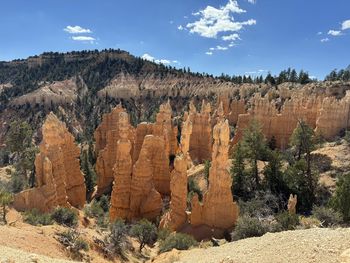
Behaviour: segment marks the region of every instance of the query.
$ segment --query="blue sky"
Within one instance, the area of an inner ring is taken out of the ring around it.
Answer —
[[[310,75],[322,78],[334,68],[346,68],[350,63],[350,0],[326,0],[213,0],[127,0],[123,1],[111,0],[12,0],[0,2],[0,60],[9,60],[17,58],[24,58],[47,51],[65,51],[89,49],[120,48],[138,56],[180,67],[190,67],[192,71],[206,72],[217,75],[223,72],[230,75],[237,74],[276,73],[288,67],[308,70]]]

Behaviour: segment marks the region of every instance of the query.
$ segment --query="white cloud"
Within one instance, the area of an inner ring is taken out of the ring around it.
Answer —
[[[93,32],[89,29],[83,28],[79,26],[68,26],[63,30],[71,34],[80,34],[87,33],[91,33]]]
[[[245,72],[245,74],[250,75],[263,74],[261,73],[268,72],[268,70],[262,69],[258,69],[260,70],[252,71]]]
[[[248,2],[252,4],[256,4],[256,0],[247,0]]]
[[[93,42],[96,40],[94,37],[86,36],[74,36],[71,38],[75,41],[83,41],[88,42],[86,41]]]
[[[234,45],[236,44],[232,42],[227,46],[232,47],[236,46]]]
[[[140,57],[145,60],[153,61],[156,59],[154,57],[146,53]]]
[[[322,43],[327,42],[331,39],[328,38],[324,38],[320,40]]]
[[[228,47],[219,46],[219,44],[216,48],[216,50],[222,50],[223,51],[228,49]]]
[[[322,35],[323,33],[321,31],[316,34],[318,35]]]
[[[147,53],[146,53],[141,56],[142,59],[154,62],[158,64],[163,64],[168,65],[172,63],[175,64],[180,64],[180,62],[176,60],[171,61],[167,59],[157,59],[154,57]]]
[[[198,20],[192,23],[189,23],[185,26],[191,31],[189,32],[198,34],[203,37],[212,38],[216,38],[218,34],[226,32],[237,32],[244,28],[244,26],[256,24],[256,20],[252,19],[246,21],[240,22],[235,21],[232,14],[237,13],[245,13],[246,11],[240,8],[236,0],[229,0],[227,4],[218,8],[207,6],[206,8],[195,13],[193,15],[200,18]]]
[[[328,33],[328,35],[337,36],[338,36],[342,35],[341,31],[333,30],[329,30]]]
[[[209,51],[204,54],[208,55],[213,55],[213,52]]]
[[[181,31],[184,30],[184,27],[181,25],[180,25],[176,28],[179,28],[177,29]]]
[[[227,41],[231,41],[240,40],[240,38],[238,34],[237,33],[233,33],[235,34],[227,35],[222,37],[222,40]]]
[[[350,29],[350,20],[347,20],[343,22],[342,25],[342,30],[345,30]]]

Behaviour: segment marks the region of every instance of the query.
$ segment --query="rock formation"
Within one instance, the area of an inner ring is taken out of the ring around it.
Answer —
[[[269,102],[268,98],[261,98],[260,95],[256,95],[252,103],[252,106],[246,114],[241,114],[238,116],[237,129],[233,142],[235,144],[242,138],[244,130],[248,127],[250,122],[254,119],[261,125],[263,134],[269,140],[274,136],[278,148],[285,149],[288,145],[290,137],[297,126],[298,120],[304,120],[310,127],[315,128],[316,124],[317,113],[320,107],[320,99],[312,96],[306,99],[297,96],[292,99],[285,102],[279,114],[274,101]]]
[[[230,112],[227,117],[228,120],[230,125],[237,125],[238,120],[238,116],[241,114],[245,114],[246,113],[245,104],[244,100],[232,100],[230,104]]]
[[[120,138],[119,129],[120,123],[119,114],[126,111],[119,105],[113,109],[111,113],[105,114],[101,123],[96,130],[94,135],[96,142],[96,152],[98,156],[96,163],[96,171],[98,176],[97,187],[97,196],[99,196],[110,191],[114,179],[113,170],[116,160],[118,144],[117,143]],[[123,125],[127,125],[128,138],[132,143],[134,140],[134,129],[128,122]]]
[[[153,126],[153,135],[161,137],[163,137],[166,144],[165,143],[166,149],[166,154],[169,156],[175,156],[178,147],[177,140],[177,127],[173,127],[172,122],[172,111],[170,103],[170,101],[167,101],[167,103],[160,105],[159,113],[158,113],[156,117],[156,121]]]
[[[233,200],[231,189],[232,180],[228,170],[229,133],[230,134],[228,121],[221,118],[215,126],[213,130],[213,137],[214,141],[212,155],[212,161],[209,173],[209,186],[208,190],[203,197],[203,204],[200,204],[196,194],[192,200],[192,209],[190,222],[192,226],[205,225],[212,228],[225,229],[231,228],[236,222],[238,215],[238,206]],[[219,116],[223,114],[222,111]]]
[[[171,190],[171,198],[170,209],[163,217],[160,223],[160,227],[164,228],[168,228],[174,231],[178,230],[181,226],[187,222],[187,216],[186,212],[187,204],[187,161],[185,155],[181,153],[176,156],[174,163],[174,169],[171,174],[171,182],[170,186]]]
[[[119,115],[119,132],[120,138],[117,143],[116,161],[113,169],[114,173],[114,183],[111,197],[110,218],[112,222],[117,218],[128,219],[130,212],[130,197],[132,174],[132,164],[131,151],[132,145],[128,137],[128,117],[126,112],[120,112]]]
[[[43,139],[39,147],[40,151],[37,155],[35,160],[36,178],[36,187],[21,192],[15,196],[14,207],[21,211],[36,208],[43,212],[47,212],[57,206],[67,206],[71,205],[79,208],[84,206],[86,199],[86,189],[83,175],[80,170],[79,157],[80,153],[80,149],[75,145],[74,138],[68,131],[64,123],[60,122],[54,114],[50,113],[46,119],[42,129]]]
[[[193,103],[191,101],[190,106],[189,118],[192,123],[192,133],[190,139],[190,144],[189,151],[192,161],[199,163],[203,163],[205,159],[206,160],[210,160],[211,158],[212,141],[211,116],[210,117],[211,112],[211,108],[210,103],[205,103],[203,100],[201,111],[198,113]]]
[[[339,100],[333,97],[316,96],[311,94],[305,97],[303,92],[296,92],[291,95],[291,99],[285,101],[280,111],[275,107],[276,101],[271,101],[267,98],[262,98],[257,94],[252,101],[252,106],[247,113],[238,115],[237,130],[233,140],[233,144],[237,143],[242,137],[244,130],[254,118],[261,124],[263,133],[268,140],[274,137],[278,148],[285,149],[288,145],[290,137],[297,126],[299,120],[302,120],[324,138],[328,140],[333,139],[341,130],[350,128],[350,94],[348,91],[345,97]]]
[[[162,209],[162,199],[160,193],[155,189],[153,181],[153,169],[151,161],[148,157],[151,153],[149,151],[151,147],[150,147],[154,137],[153,135],[147,135],[145,138],[144,143],[141,149],[138,160],[134,165],[133,169],[133,173],[131,183],[130,206],[130,219],[146,218],[150,220],[154,220],[158,216],[159,216]]]
[[[187,111],[184,117],[184,121],[182,125],[180,145],[180,153],[176,157],[174,161],[174,169],[171,174],[171,180],[170,184],[171,196],[170,209],[163,217],[160,223],[160,227],[164,228],[168,228],[175,231],[179,229],[183,225],[187,222],[187,216],[186,212],[187,206],[187,170],[192,164],[188,151],[189,151],[189,142],[192,131],[192,123],[188,116]]]
[[[189,153],[190,144],[190,140],[193,126],[191,121],[189,117],[187,112],[185,112],[184,116],[184,120],[182,124],[181,134],[180,143],[180,151],[184,156],[184,157],[187,161],[187,167],[188,169],[192,167],[193,164]]]
[[[293,215],[296,214],[297,197],[297,195],[290,194],[290,195],[287,206],[288,210],[289,213]]]
[[[329,140],[335,137],[343,129],[348,129],[350,125],[350,95],[349,90],[345,97],[341,100],[337,100],[333,97],[324,98],[321,109],[318,113],[316,124],[316,132],[326,139]]]

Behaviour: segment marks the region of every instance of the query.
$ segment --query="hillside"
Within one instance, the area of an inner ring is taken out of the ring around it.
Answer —
[[[250,238],[231,243],[225,244],[219,247],[202,248],[198,248],[183,252],[175,251],[162,255],[153,262],[160,263],[173,262],[190,263],[194,262],[203,263],[281,263],[305,262],[340,263],[347,263],[350,259],[346,250],[349,249],[350,237],[350,229],[332,229],[312,228],[314,229],[288,231],[277,233],[268,233],[261,237]]]
[[[44,118],[51,110],[67,124],[70,130],[78,140],[91,140],[92,134],[100,122],[103,114],[111,111],[114,106],[121,103],[130,114],[131,121],[134,126],[143,121],[153,121],[160,105],[169,99],[172,107],[174,116],[181,116],[188,106],[190,100],[194,100],[197,106],[204,98],[214,105],[220,96],[226,96],[230,99],[243,99],[248,100],[258,92],[263,96],[269,92],[285,93],[285,90],[308,90],[312,93],[320,94],[324,93],[341,98],[345,95],[345,91],[350,89],[350,85],[343,81],[334,81],[342,78],[335,75],[332,82],[313,82],[305,72],[301,72],[298,80],[293,83],[287,81],[296,81],[291,78],[290,69],[282,72],[274,78],[270,75],[266,76],[265,81],[262,76],[254,78],[243,76],[232,76],[224,75],[217,77],[204,73],[194,73],[187,69],[178,69],[149,61],[136,57],[125,51],[108,49],[100,51],[85,51],[62,53],[49,52],[23,59],[6,62],[0,62],[0,124],[2,128],[0,134],[0,145],[4,143],[4,137],[10,123],[14,120],[22,120],[28,122],[35,131],[41,126]]]

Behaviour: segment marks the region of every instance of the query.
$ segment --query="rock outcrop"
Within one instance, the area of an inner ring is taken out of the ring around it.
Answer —
[[[197,194],[191,201],[192,207],[190,222],[192,226],[205,225],[215,229],[227,229],[233,227],[238,217],[238,206],[233,200],[231,190],[232,180],[228,170],[229,133],[230,134],[228,121],[221,118],[215,126],[213,130],[213,137],[214,141],[212,155],[212,161],[209,173],[209,186],[208,190],[203,197],[203,204],[200,204]]]
[[[262,127],[262,132],[269,141],[273,137],[275,138],[277,147],[283,149],[287,148],[290,137],[297,126],[299,120],[302,120],[324,138],[328,140],[333,139],[341,130],[350,128],[350,94],[348,91],[346,96],[339,100],[333,97],[316,96],[312,94],[305,97],[303,92],[296,92],[291,95],[291,99],[285,101],[280,111],[276,107],[276,101],[271,101],[267,98],[262,98],[257,94],[252,101],[252,106],[247,113],[238,115],[237,130],[233,140],[233,144],[237,143],[242,138],[244,129],[248,126],[250,122],[254,119],[258,121]]]
[[[211,158],[212,140],[211,115],[211,108],[210,103],[205,103],[203,100],[201,111],[198,113],[192,101],[190,104],[189,118],[192,123],[192,133],[190,139],[190,144],[189,151],[192,161],[198,163],[202,163],[206,160],[210,160]]]
[[[187,216],[186,212],[187,206],[187,169],[192,166],[192,162],[188,152],[189,150],[189,142],[192,131],[192,123],[188,116],[187,111],[184,117],[184,121],[182,125],[180,144],[180,153],[176,157],[174,161],[174,169],[171,174],[171,180],[170,184],[171,196],[170,209],[163,217],[160,223],[160,227],[164,228],[168,228],[174,231],[178,230],[179,228],[187,222]]]
[[[296,214],[297,197],[297,195],[290,194],[290,195],[287,206],[288,212],[293,215]]]
[[[154,136],[152,135],[147,135],[145,138],[144,143],[141,149],[138,160],[134,165],[131,183],[130,206],[130,219],[146,218],[150,220],[154,220],[158,216],[159,216],[162,209],[162,199],[160,193],[156,189],[153,182],[154,182],[153,177],[154,176],[152,163],[149,158],[151,154],[150,151]]]
[[[97,191],[96,195],[99,196],[103,194],[111,191],[112,184],[114,179],[113,170],[116,160],[117,153],[118,147],[118,140],[121,138],[119,133],[120,119],[121,113],[126,111],[119,105],[113,109],[111,113],[105,114],[101,123],[96,130],[94,135],[96,142],[96,152],[98,156],[96,163],[96,171],[98,176],[97,185]],[[128,132],[128,138],[132,143],[134,140],[134,128],[127,122],[122,125],[127,125],[126,129]]]
[[[299,120],[303,120],[311,127],[315,129],[318,110],[320,109],[321,104],[321,100],[315,96],[307,98],[307,99],[297,96],[292,99],[285,102],[280,112],[278,112],[274,101],[269,102],[268,98],[261,98],[260,95],[256,95],[252,103],[252,106],[247,113],[238,115],[237,130],[233,140],[233,144],[237,143],[242,138],[244,130],[249,126],[250,122],[254,119],[261,125],[262,131],[266,138],[269,140],[275,137],[277,148],[285,149],[288,145],[289,139],[297,125]]]
[[[129,221],[142,218],[146,218],[150,220],[154,220],[159,216],[162,209],[162,199],[160,194],[156,189],[154,183],[154,168],[149,158],[152,155],[154,139],[160,139],[152,135],[148,135],[146,136],[137,161],[132,167],[131,150],[131,144],[126,135],[127,131],[124,131],[120,134],[126,134],[118,141],[117,160],[114,169],[114,173],[115,179],[111,199],[110,218],[112,222],[117,218],[125,219]]]
[[[75,145],[74,138],[68,131],[64,123],[60,122],[54,114],[50,113],[46,119],[42,129],[43,139],[39,147],[40,151],[37,155],[35,160],[36,178],[36,187],[21,192],[15,196],[14,207],[21,211],[35,208],[43,212],[47,212],[57,206],[67,206],[71,205],[80,208],[84,206],[86,199],[86,189],[84,181],[84,177],[80,169],[79,159],[80,151],[79,147]]]
[[[186,212],[187,204],[187,161],[185,155],[181,153],[176,156],[174,163],[174,169],[171,174],[171,182],[170,186],[171,190],[171,198],[170,209],[163,217],[160,223],[160,227],[164,228],[168,228],[174,231],[178,230],[181,226],[187,222],[187,216]]]
[[[316,132],[326,139],[329,140],[335,137],[343,129],[348,129],[350,126],[350,95],[349,90],[345,96],[342,100],[337,100],[333,97],[328,97],[323,100],[322,107],[318,113],[316,124]]]
[[[132,174],[132,162],[131,153],[132,145],[128,137],[129,136],[128,129],[128,115],[124,112],[120,112],[119,115],[119,132],[120,138],[117,143],[116,161],[113,169],[114,173],[114,182],[111,197],[110,218],[112,222],[117,218],[128,219],[130,212],[130,197]]]

